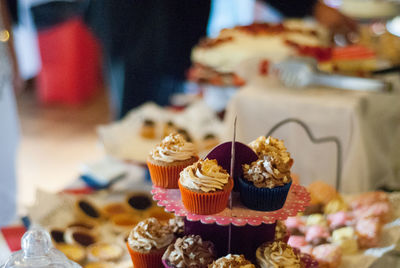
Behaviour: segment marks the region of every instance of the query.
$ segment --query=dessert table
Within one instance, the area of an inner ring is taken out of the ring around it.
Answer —
[[[400,153],[398,149],[400,145],[400,94],[395,92],[389,93],[375,93],[316,88],[302,89],[291,89],[282,87],[278,81],[268,78],[257,77],[237,92],[230,101],[227,108],[225,122],[225,139],[232,137],[233,121],[237,115],[237,140],[244,142],[249,142],[261,135],[266,135],[275,125],[284,120],[291,118],[301,120],[310,130],[316,138],[336,137],[341,145],[341,167],[340,191],[344,193],[353,193],[371,190],[383,186],[396,188],[400,186]],[[312,181],[318,179],[336,185],[337,155],[337,149],[334,143],[325,143],[315,144],[311,142],[303,128],[299,124],[288,123],[277,129],[273,135],[280,139],[284,139],[287,147],[295,161],[292,171],[300,176],[301,184],[307,185]]]

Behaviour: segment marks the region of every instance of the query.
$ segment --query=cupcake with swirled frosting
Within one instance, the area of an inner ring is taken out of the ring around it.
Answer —
[[[219,259],[215,261],[210,265],[209,264],[208,268],[255,268],[255,265],[253,264],[244,257],[244,255],[228,254],[227,256],[219,258]]]
[[[174,244],[170,245],[165,252],[162,258],[162,262],[166,268],[184,268],[188,267],[197,268],[207,268],[210,263],[212,263],[215,258],[214,247],[213,243],[209,241],[203,241],[201,237],[197,235],[189,235],[177,239]]]
[[[238,180],[241,202],[247,207],[251,209],[263,211],[270,211],[277,210],[283,207],[288,193],[292,183],[291,174],[290,170],[293,162],[282,141],[271,137],[260,137],[249,145],[257,154],[259,159],[249,164],[242,165],[243,171],[243,176]]]
[[[285,243],[281,241],[277,241],[279,242],[267,243],[262,244],[257,250],[256,253],[256,258],[258,263],[261,268],[275,268],[279,267],[292,268],[300,268],[301,266],[299,257],[290,246]]]
[[[181,134],[173,133],[163,139],[161,143],[154,148],[150,153],[147,159],[147,165],[149,169],[152,182],[155,186],[165,188],[178,188],[179,173],[186,167],[192,164],[198,160],[197,150],[194,144],[185,140],[185,139]]]
[[[161,258],[168,246],[174,241],[175,237],[173,231],[168,224],[161,223],[155,218],[149,218],[138,223],[133,229],[128,238],[127,245],[134,267],[158,267],[162,266]]]
[[[225,169],[219,166],[217,160],[211,160],[208,159],[204,160],[200,160],[184,169],[180,174],[179,187],[182,197],[182,201],[185,208],[192,213],[205,215],[218,213],[225,209],[233,186],[233,180]]]

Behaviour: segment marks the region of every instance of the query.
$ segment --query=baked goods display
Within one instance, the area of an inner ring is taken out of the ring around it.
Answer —
[[[334,188],[327,184],[320,181],[316,181],[308,187],[310,193],[312,198],[310,207],[301,215],[294,217],[290,217],[285,221],[287,229],[291,235],[288,240],[288,244],[304,253],[311,254],[321,263],[330,267],[339,267],[341,262],[342,257],[359,253],[363,250],[379,246],[380,237],[382,232],[383,225],[392,219],[391,208],[391,204],[387,194],[383,192],[374,192],[364,193],[345,200]]]
[[[48,216],[49,219],[44,219],[41,224],[48,229],[50,236],[55,247],[66,255],[70,259],[86,267],[130,267],[123,264],[128,260],[129,255],[126,246],[132,229],[146,219],[149,224],[167,226],[165,227],[174,239],[176,235],[182,232],[182,219],[176,217],[172,214],[166,212],[155,204],[150,195],[144,192],[121,192],[114,194],[104,196],[103,192],[83,196],[73,196],[67,195],[62,202],[64,206]],[[157,231],[163,231],[157,227]],[[50,220],[54,216],[54,221]]]
[[[221,86],[241,86],[246,82],[236,73],[236,69],[240,63],[256,58],[260,58],[265,59],[272,63],[276,63],[284,59],[289,56],[299,55],[316,57],[321,60],[325,60],[330,58],[330,48],[327,46],[323,36],[319,35],[319,31],[305,27],[296,27],[283,24],[254,23],[246,26],[237,26],[233,28],[223,29],[216,38],[207,38],[203,40],[193,49],[191,58],[193,65],[189,72],[188,76],[189,80],[197,82]]]
[[[290,168],[293,162],[282,141],[272,137],[264,138],[260,137],[257,142],[262,151],[237,142],[235,144],[236,148],[234,166],[230,167],[232,142],[228,142],[215,147],[206,157],[188,166],[180,172],[179,182],[179,191],[160,187],[153,185],[154,198],[159,201],[159,205],[168,204],[167,211],[174,211],[176,215],[183,215],[187,218],[184,222],[184,232],[186,236],[177,239],[175,243],[170,245],[163,255],[163,262],[165,267],[191,267],[185,259],[186,251],[198,248],[198,254],[205,254],[211,258],[204,258],[211,267],[255,267],[251,261],[256,261],[256,249],[263,243],[273,242],[275,238],[283,243],[289,236],[282,222],[276,223],[277,216],[285,220],[288,212],[283,207],[291,185]],[[256,188],[265,184],[269,190],[276,189],[270,195],[274,202],[265,202],[265,194],[260,194],[261,203],[270,205],[266,208],[254,208],[241,201],[240,195],[255,196],[250,191],[242,194],[240,182],[237,192],[233,189],[235,182],[248,177],[250,166],[258,161],[262,161],[263,170],[254,174],[264,176],[260,180],[252,181],[252,187]],[[305,206],[296,207],[295,196],[301,192],[302,187],[297,185],[293,191],[294,196],[286,202],[291,212],[295,214],[305,208]],[[208,255],[201,245],[210,240]],[[308,203],[306,191],[304,196],[299,198],[304,205]],[[292,252],[293,256],[300,261],[300,252]],[[174,207],[176,202],[180,203],[180,208]],[[208,267],[203,263],[195,267]],[[227,170],[237,170],[231,175]],[[190,260],[196,263],[196,257]],[[286,190],[277,189],[283,186]],[[197,256],[195,252],[190,254],[193,256]],[[226,222],[221,224],[218,219]],[[234,202],[228,202],[231,197]],[[245,224],[251,222],[252,226]],[[181,266],[182,262],[187,264]]]
[[[358,196],[341,196],[334,188],[318,180],[307,187],[310,195],[302,193],[305,188],[294,183],[290,170],[294,162],[282,141],[272,137],[260,137],[247,146],[240,143],[235,143],[235,167],[230,168],[232,142],[215,147],[207,156],[184,168],[179,174],[178,182],[188,193],[181,193],[182,189],[153,187],[153,197],[168,210],[174,212],[177,216],[166,212],[153,201],[150,195],[144,192],[122,192],[112,198],[100,201],[90,195],[74,197],[71,203],[70,218],[62,224],[49,226],[49,231],[55,246],[69,258],[87,267],[131,267],[132,263],[137,267],[240,267],[244,268],[263,267],[340,267],[346,257],[358,254],[364,249],[379,246],[383,224],[391,220],[392,207],[387,194],[380,192],[365,193]],[[289,183],[290,190],[286,197],[274,196],[285,204],[283,208],[270,211],[256,210],[242,203],[240,187],[236,190],[232,188],[236,182],[250,175],[255,174],[260,177],[252,180],[253,187],[281,187]],[[192,203],[177,210],[170,209],[174,201],[169,194],[160,199],[159,191],[179,196],[181,203],[184,195]],[[223,201],[213,198],[209,199],[203,194],[215,196],[216,192],[224,193]],[[259,167],[258,172],[249,172],[252,163],[262,163],[253,167]],[[168,136],[183,139],[182,144],[186,144],[184,137],[175,134]],[[221,204],[220,208],[215,212],[216,204]],[[104,192],[97,193],[104,198]],[[229,174],[234,169],[234,177]],[[303,212],[295,216],[299,210]]]
[[[108,125],[100,126],[98,130],[100,141],[104,148],[106,154],[120,160],[126,161],[132,163],[137,163],[145,165],[151,150],[161,143],[163,139],[171,134],[176,133],[180,134],[187,142],[192,144],[200,157],[220,143],[223,130],[223,126],[222,122],[218,117],[204,102],[200,100],[192,103],[184,109],[174,109],[162,107],[152,103],[146,103],[134,109],[123,119]]]

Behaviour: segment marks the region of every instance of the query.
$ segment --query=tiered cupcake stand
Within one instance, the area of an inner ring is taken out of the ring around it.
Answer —
[[[157,187],[153,187],[152,192],[154,201],[155,199],[158,205],[164,207],[167,212],[171,212],[178,216],[185,217],[185,235],[193,234],[200,235],[204,240],[208,240],[213,242],[216,248],[218,256],[223,256],[229,253],[238,254],[243,254],[250,259],[254,259],[254,255],[258,246],[265,242],[274,240],[276,220],[284,220],[291,216],[295,216],[298,212],[302,212],[309,205],[310,197],[306,189],[302,185],[293,184],[290,190],[284,206],[279,210],[267,212],[251,210],[242,205],[238,192],[232,191],[230,203],[226,209],[219,213],[210,215],[198,215],[188,212],[183,205],[179,189],[165,189]],[[234,169],[230,169],[230,147],[232,143],[228,142],[217,147],[207,156],[210,159],[217,159],[218,163],[235,174],[240,174],[241,164],[254,161],[254,155],[248,155],[248,147],[241,143],[235,142],[236,153],[235,153]]]

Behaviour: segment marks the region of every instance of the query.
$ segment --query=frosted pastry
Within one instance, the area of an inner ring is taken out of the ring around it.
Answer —
[[[281,240],[285,242],[287,242],[287,241],[289,237],[289,233],[288,233],[286,225],[285,226],[284,222],[278,220],[276,221],[275,234],[275,240]]]
[[[340,211],[334,214],[331,214],[327,216],[329,224],[330,229],[333,230],[351,225],[355,224],[354,223],[354,219],[351,213],[349,212]]]
[[[346,202],[338,195],[338,197],[331,200],[325,205],[324,209],[324,213],[327,214],[332,214],[341,211],[346,211],[348,210],[348,206]]]
[[[329,228],[318,225],[312,225],[314,226],[310,226],[307,230],[305,238],[307,242],[315,246],[326,243],[328,238],[330,237],[330,234],[328,229]]]
[[[382,227],[380,222],[378,218],[363,218],[365,219],[361,219],[357,220],[355,227],[356,232],[358,236],[358,244],[360,248],[369,248],[378,246]]]
[[[319,263],[320,267],[336,268],[340,266],[342,258],[342,255],[341,248],[338,246],[330,244],[324,244],[318,246],[314,248],[312,254]]]
[[[153,184],[158,187],[167,188],[178,188],[179,173],[186,167],[192,164],[198,160],[197,150],[194,144],[185,140],[184,135],[173,133],[164,138],[161,143],[152,149],[147,159],[147,164]]]
[[[305,224],[303,220],[299,216],[296,216],[292,217],[288,217],[285,222],[285,224],[287,228],[291,235],[303,235],[301,234],[305,233]]]
[[[328,225],[328,223],[324,215],[320,214],[312,214],[307,217],[306,224],[307,226],[318,225],[325,227],[329,226]]]
[[[207,241],[203,241],[201,237],[197,235],[189,235],[177,239],[174,244],[169,245],[162,258],[164,265],[173,268],[194,267],[205,268],[212,263],[215,258],[214,247],[212,242]]]
[[[244,255],[240,255],[228,254],[227,256],[219,258],[219,259],[215,261],[210,265],[209,264],[208,268],[255,268],[255,265],[253,264],[244,257]]]
[[[261,268],[277,267],[281,267],[300,268],[300,259],[298,255],[296,255],[292,247],[281,241],[270,243],[265,243],[260,246],[256,252],[256,256],[257,262]]]
[[[156,218],[149,218],[138,223],[133,229],[128,237],[127,246],[134,267],[146,267],[153,268],[162,266],[161,258],[167,248],[175,239],[174,233],[168,224],[159,222]]]
[[[229,197],[233,187],[233,180],[228,173],[228,172],[221,167],[216,160],[211,160],[208,159],[204,160],[200,160],[193,164],[187,167],[180,173],[179,184],[183,204],[186,209],[192,213],[205,215],[218,213],[226,208]]]
[[[333,243],[340,246],[342,250],[343,254],[352,254],[357,252],[358,250],[357,237],[353,228],[351,227],[345,227],[337,229],[332,233],[332,243]]]

